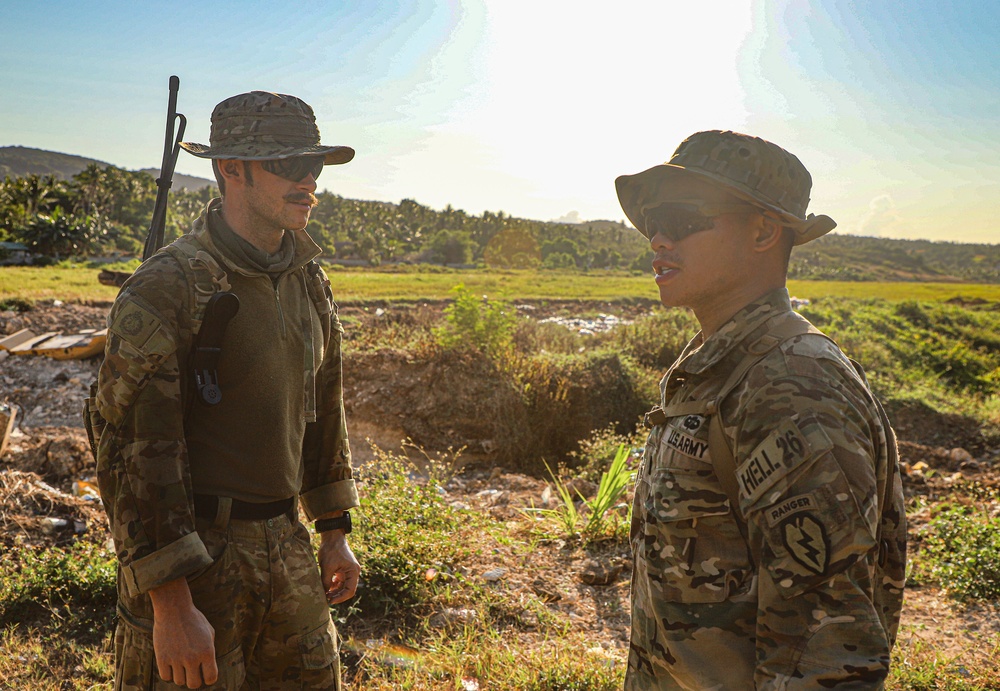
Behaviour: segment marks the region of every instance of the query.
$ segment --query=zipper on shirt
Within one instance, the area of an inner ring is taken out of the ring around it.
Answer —
[[[274,293],[281,331],[282,337],[286,337],[287,335],[284,316],[280,298],[278,283],[275,281],[273,291]]]

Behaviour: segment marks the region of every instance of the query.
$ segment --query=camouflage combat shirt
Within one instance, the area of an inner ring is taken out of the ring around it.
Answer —
[[[632,631],[625,689],[877,689],[883,686],[899,621],[905,574],[905,516],[899,472],[888,473],[887,436],[866,385],[837,346],[820,334],[808,334],[788,339],[765,355],[720,405],[725,434],[734,453],[741,514],[746,517],[746,540],[712,467],[707,417],[683,414],[651,429],[638,475],[631,538],[635,561],[632,585]],[[787,292],[780,288],[744,308],[709,338],[695,337],[661,381],[661,405],[711,398],[775,320],[791,312]]]
[[[275,278],[238,265],[214,244],[205,219],[221,202],[214,199],[190,232],[173,244],[188,243],[188,254],[207,253],[242,304],[226,330],[218,369],[223,402],[211,407],[192,401],[190,360],[198,295],[213,292],[202,279],[211,272],[191,270],[165,248],[141,265],[123,287],[108,317],[109,330],[104,361],[98,377],[97,408],[108,424],[98,444],[98,478],[119,561],[122,582],[132,597],[213,563],[194,526],[193,493],[215,494],[253,502],[265,502],[297,495],[308,518],[358,505],[344,415],[340,324],[335,312],[323,317],[331,320],[329,343],[325,350],[316,299],[308,291],[322,290],[323,272],[311,276],[306,265],[321,251],[304,231],[295,231],[295,255],[288,269]]]

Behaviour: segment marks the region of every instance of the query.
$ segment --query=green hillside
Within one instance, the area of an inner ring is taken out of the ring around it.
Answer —
[[[19,146],[0,147],[0,178],[7,177],[16,178],[31,175],[47,176],[51,175],[63,180],[68,180],[85,169],[89,164],[96,164],[102,168],[107,167],[109,163],[79,156]]]
[[[878,281],[941,281],[1000,282],[1000,245],[974,244],[893,239],[831,234],[794,249],[790,266],[790,278],[806,279]]]
[[[34,175],[45,177],[50,175],[62,180],[69,180],[86,169],[90,164],[96,164],[102,169],[112,164],[90,158],[20,146],[0,147],[0,179],[7,177],[16,178]],[[172,189],[186,188],[192,190],[196,190],[216,184],[213,180],[175,173]],[[140,172],[144,172],[155,179],[159,174],[159,168],[143,168]]]

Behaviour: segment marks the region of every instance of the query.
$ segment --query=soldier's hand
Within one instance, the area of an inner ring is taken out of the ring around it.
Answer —
[[[164,680],[191,689],[196,689],[216,683],[218,675],[214,644],[214,629],[200,610],[194,606],[186,580],[182,578],[150,591],[154,609],[153,628],[153,639],[154,653],[160,677]]]
[[[337,604],[345,601],[353,597],[356,591],[360,574],[360,566],[348,544],[346,537],[342,531],[337,530],[322,533],[320,546],[317,557],[320,567],[323,587],[329,604]]]

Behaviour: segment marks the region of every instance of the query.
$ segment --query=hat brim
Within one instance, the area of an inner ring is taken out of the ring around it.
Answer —
[[[329,146],[317,145],[306,147],[282,147],[278,144],[266,154],[240,152],[237,150],[220,148],[213,150],[211,146],[190,142],[180,142],[179,146],[191,154],[200,158],[234,160],[268,160],[281,159],[304,155],[324,155],[324,165],[338,165],[350,162],[355,157],[355,150],[347,146]]]
[[[800,218],[728,184],[724,179],[705,173],[670,164],[661,164],[633,175],[624,175],[617,178],[615,183],[620,203],[626,215],[635,227],[645,236],[644,214],[647,210],[668,202],[708,197],[709,201],[727,202],[734,198],[775,214],[784,225],[792,229],[795,235],[794,245],[800,245],[824,235],[837,226],[829,216],[811,214],[805,218]]]

